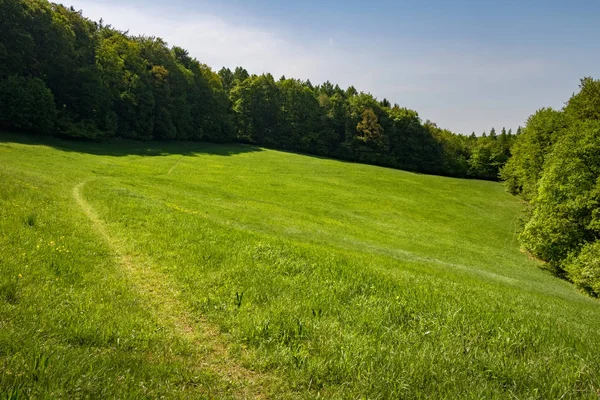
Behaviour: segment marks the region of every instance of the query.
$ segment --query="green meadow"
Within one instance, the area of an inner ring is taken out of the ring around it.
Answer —
[[[525,206],[498,183],[446,178],[239,145],[114,141],[107,143],[73,142],[0,132],[0,394],[5,398],[309,398],[343,399],[436,398],[592,399],[600,397],[600,304],[548,272],[519,249],[520,219]]]

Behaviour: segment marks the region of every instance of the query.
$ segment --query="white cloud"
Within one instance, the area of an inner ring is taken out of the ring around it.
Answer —
[[[284,59],[289,55],[287,42],[270,32],[251,27],[233,24],[213,15],[194,13],[183,15],[173,15],[169,10],[147,9],[132,6],[83,0],[70,0],[76,9],[82,9],[85,16],[95,20],[103,18],[106,23],[120,30],[128,30],[131,34],[159,36],[170,44],[185,48],[198,59],[216,69],[224,65],[231,67],[242,64],[253,71],[258,72],[267,71],[269,66],[277,66],[279,59]]]
[[[85,16],[94,20],[104,19],[105,23],[121,30],[127,30],[133,35],[144,34],[158,36],[166,40],[169,44],[184,47],[193,56],[217,70],[222,66],[233,67],[241,65],[253,73],[271,72],[276,78],[281,75],[320,82],[326,80],[346,85],[354,85],[363,90],[374,92],[377,87],[372,87],[378,76],[392,70],[407,73],[416,66],[403,62],[394,62],[392,67],[390,58],[377,54],[377,48],[350,48],[337,44],[335,37],[318,38],[305,35],[301,38],[260,27],[236,23],[215,15],[192,12],[184,15],[179,12],[166,9],[135,7],[131,5],[85,0],[69,0],[76,9],[82,9]],[[403,87],[419,89],[412,83]],[[396,77],[402,79],[402,75]]]

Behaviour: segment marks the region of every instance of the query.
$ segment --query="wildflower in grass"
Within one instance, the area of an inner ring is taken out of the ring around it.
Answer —
[[[18,274],[18,278],[22,278],[23,277],[22,274]]]

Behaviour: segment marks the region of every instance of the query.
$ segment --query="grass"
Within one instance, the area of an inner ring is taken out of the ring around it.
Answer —
[[[0,391],[5,397],[98,398],[520,398],[598,398],[600,393],[600,304],[539,268],[538,263],[520,252],[516,236],[522,205],[497,183],[436,177],[237,145],[119,142],[106,144],[69,142],[1,133],[0,142]]]

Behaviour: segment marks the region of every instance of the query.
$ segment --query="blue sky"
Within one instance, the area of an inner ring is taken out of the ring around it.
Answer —
[[[418,111],[422,118],[459,133],[490,131],[491,126],[513,128],[523,125],[530,114],[544,106],[559,108],[577,90],[579,79],[585,76],[600,78],[600,53],[597,39],[600,35],[600,0],[545,1],[531,0],[512,1],[465,0],[395,1],[281,1],[265,0],[249,1],[131,0],[113,1],[65,0],[65,4],[83,10],[85,16],[97,20],[102,17],[106,23],[135,34],[146,34],[163,37],[171,45],[179,45],[189,50],[191,55],[215,69],[242,65],[252,73],[270,72],[277,78],[281,76],[309,79],[315,84],[328,80],[343,87],[353,85],[358,89]]]

